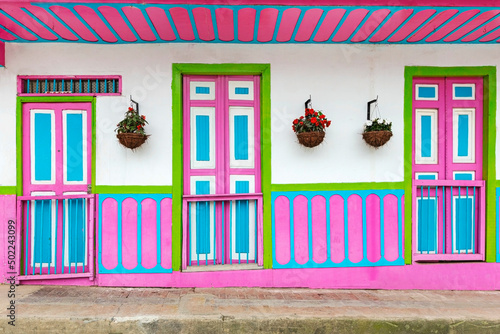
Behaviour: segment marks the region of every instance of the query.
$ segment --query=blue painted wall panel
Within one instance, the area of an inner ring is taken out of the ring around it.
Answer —
[[[436,199],[426,199],[425,197],[422,199],[417,199],[419,204],[417,213],[418,225],[418,245],[417,249],[421,252],[432,252],[436,251],[437,243],[436,238],[437,228],[437,224]]]
[[[196,202],[196,254],[210,254],[210,202]],[[210,193],[210,181],[196,181],[196,195],[204,195]]]
[[[234,134],[235,160],[248,160],[248,116],[244,115],[238,115],[234,117]]]
[[[431,132],[432,130],[432,117],[427,115],[423,115],[425,116],[421,116],[421,157],[431,157],[432,134]]]
[[[34,260],[36,265],[40,263],[45,264],[50,263],[52,258],[51,248],[52,230],[52,206],[50,200],[37,200],[35,202],[34,241]]]
[[[473,203],[473,198],[465,198],[463,197],[459,199],[455,199],[456,217],[455,216],[456,222],[456,247],[458,251],[464,251],[472,249],[472,227],[473,221],[472,217]]]
[[[418,92],[417,96],[420,98],[428,98],[428,99],[432,98],[436,98],[436,88],[434,87],[418,87]]]
[[[36,181],[47,181],[51,180],[52,163],[51,159],[52,141],[51,135],[53,130],[51,120],[53,115],[37,113],[34,117],[34,140],[35,178]]]
[[[468,156],[469,149],[468,144],[469,146],[469,115],[458,115],[458,156],[461,157]]]
[[[210,89],[211,88],[207,87],[198,86],[197,88],[196,86],[195,93],[198,94],[210,94]]]
[[[70,264],[73,263],[84,263],[85,259],[85,230],[84,223],[85,225],[84,199],[68,199],[68,228],[67,232],[69,237],[68,240],[68,255]]]
[[[472,98],[473,96],[473,88],[471,87],[462,87],[458,86],[460,87],[454,87],[455,93],[455,97],[458,98]]]
[[[236,87],[235,90],[235,94],[238,95],[248,95],[249,93],[249,88],[247,87]]]
[[[196,161],[210,161],[210,120],[209,116],[203,115],[197,115],[196,118]]]

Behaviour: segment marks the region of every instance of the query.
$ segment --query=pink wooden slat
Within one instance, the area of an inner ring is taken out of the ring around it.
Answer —
[[[280,42],[286,42],[290,40],[295,28],[299,17],[301,13],[301,10],[297,8],[289,8],[284,11],[281,18],[280,24],[277,35],[276,40]]]
[[[332,41],[337,42],[342,42],[347,40],[365,17],[369,11],[365,9],[356,9],[349,13],[347,17],[335,35],[332,39]]]
[[[104,23],[93,9],[89,7],[81,5],[78,5],[74,7],[75,10],[85,21],[100,37],[104,41],[111,43],[117,42],[119,40],[115,36]]]
[[[145,41],[156,41],[156,36],[152,31],[142,12],[139,8],[130,6],[123,6],[122,10],[129,21],[141,39]]]
[[[188,41],[194,40],[195,38],[189,15],[187,10],[179,7],[175,7],[170,9],[169,10],[178,33],[180,39]]]
[[[162,40],[171,41],[175,40],[176,38],[167,16],[164,10],[160,8],[154,7],[147,7],[146,11],[156,30],[159,36]]]
[[[276,261],[280,264],[285,265],[289,263],[291,258],[290,227],[290,204],[288,198],[284,196],[279,196],[275,201],[274,205],[275,207],[275,241],[274,239],[276,255],[275,255]]]
[[[121,244],[122,252],[122,265],[127,269],[133,269],[138,265],[137,232],[138,225],[137,216],[137,210],[138,204],[136,200],[131,198],[128,198],[122,201],[122,246]]]
[[[227,8],[219,8],[215,10],[216,21],[219,39],[223,41],[234,41],[234,22],[233,17],[234,17],[232,9]]]
[[[384,199],[384,258],[388,261],[395,261],[399,256],[399,244],[398,240],[399,236],[398,234],[399,230],[398,223],[398,200],[396,196],[392,195],[386,195]]]
[[[469,10],[460,14],[454,18],[449,22],[442,27],[428,38],[425,40],[428,42],[432,42],[437,41],[441,39],[460,26],[481,11],[478,10]]]
[[[211,11],[207,8],[200,7],[198,8],[194,8],[192,11],[198,35],[201,40],[207,41],[211,41],[215,39],[213,23],[212,22]]]
[[[169,198],[165,198],[160,202],[161,216],[161,267],[168,269],[172,268],[172,204],[172,200]]]
[[[402,23],[405,22],[408,17],[413,14],[413,9],[401,9],[403,10],[396,11],[386,22],[373,36],[370,40],[370,42],[379,42],[383,41],[391,35],[395,30],[399,28]]]
[[[259,27],[258,26],[257,40],[260,42],[267,42],[271,41],[273,37],[277,19],[278,15],[278,10],[273,8],[265,8],[260,13],[260,19],[258,23]]]
[[[417,42],[421,40],[434,31],[445,22],[452,17],[459,11],[455,9],[450,9],[439,13],[415,33],[409,38],[408,37],[408,42]]]
[[[312,231],[313,261],[317,263],[324,263],[327,259],[327,247],[326,226],[327,222],[326,211],[326,199],[322,196],[316,196],[311,199]]]
[[[17,39],[17,37],[16,37],[11,34],[7,32],[2,29],[0,29],[0,39],[2,39],[8,41],[12,41]]]
[[[494,19],[481,28],[475,31],[461,40],[461,41],[466,42],[470,42],[475,40],[483,36],[484,36],[486,36],[480,40],[481,42],[490,41],[494,39],[496,39],[495,38],[489,39],[489,35],[487,36],[484,35],[486,35],[500,26],[500,17]],[[497,35],[496,38],[497,38],[500,37],[500,30],[496,30]],[[495,35],[494,33],[490,35]]]
[[[54,35],[51,31],[47,29],[30,16],[25,12],[16,6],[3,5],[1,9],[14,18],[26,27],[39,36],[43,39],[50,40],[57,40],[57,36]]]
[[[363,258],[363,232],[362,209],[362,198],[358,195],[352,195],[347,199],[348,203],[348,210],[347,214],[348,218],[348,252],[349,260],[354,263],[360,262]]]
[[[102,234],[101,238],[102,242],[101,249],[102,249],[101,260],[103,267],[109,270],[114,269],[118,264],[118,217],[117,213],[118,207],[116,200],[107,197],[102,203],[102,214],[101,231],[98,232]]]
[[[389,9],[380,9],[373,12],[371,16],[367,19],[363,25],[354,36],[351,40],[353,42],[361,42],[366,40],[384,20],[391,12]]]
[[[339,195],[335,195],[329,198],[330,204],[330,254],[332,262],[337,263],[344,261],[345,257],[345,246],[344,219],[345,215],[344,210],[344,199]]]
[[[445,42],[455,41],[472,31],[484,23],[500,13],[500,10],[492,10],[485,12],[474,18],[469,22],[460,28],[444,39]]]
[[[379,195],[371,194],[366,197],[366,225],[367,231],[366,235],[367,251],[367,259],[372,262],[378,262],[381,258],[381,223],[380,200]]]
[[[57,19],[52,15],[44,9],[40,7],[28,5],[28,6],[23,7],[49,27],[57,34],[62,38],[66,40],[77,41],[79,37],[77,37],[69,30]]]
[[[133,42],[137,41],[137,39],[121,16],[117,9],[109,6],[100,6],[98,9],[99,11],[123,41],[129,42]]]
[[[157,265],[157,212],[156,201],[150,198],[146,198],[141,202],[142,208],[141,215],[142,219],[141,228],[141,244],[142,248],[141,255],[141,263],[144,268],[151,269]]]
[[[416,13],[390,38],[387,40],[390,42],[398,42],[403,40],[406,38],[418,28],[422,24],[433,15],[436,13],[436,10],[431,9],[427,9]]]
[[[254,36],[255,24],[256,10],[252,8],[243,8],[238,11],[238,40],[244,42],[249,42],[253,40]]]
[[[70,9],[60,6],[56,5],[50,7],[50,10],[68,25],[74,31],[83,39],[87,41],[93,42],[97,42],[98,40],[93,34],[75,15]]]
[[[21,38],[27,40],[32,41],[36,41],[38,38],[29,32],[20,25],[13,21],[2,13],[0,13],[0,25],[4,26],[7,29]]]
[[[321,9],[313,8],[315,9],[310,9],[306,11],[301,22],[295,37],[295,41],[301,42],[309,40],[321,17],[324,11]]]
[[[293,209],[294,215],[293,219],[294,231],[294,249],[295,261],[299,264],[304,264],[308,262],[309,258],[309,241],[308,218],[308,199],[304,196],[300,195],[294,198],[293,205]]]
[[[347,11],[344,9],[334,9],[329,11],[326,15],[313,40],[316,42],[323,42],[328,40],[336,28],[342,18]]]

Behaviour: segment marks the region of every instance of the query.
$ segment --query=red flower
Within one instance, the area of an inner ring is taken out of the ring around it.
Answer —
[[[331,123],[331,121],[328,121],[327,123],[327,127],[329,127]]]
[[[299,120],[298,122],[298,119],[295,119],[293,122],[294,125],[298,124]]]
[[[145,115],[141,115],[141,118],[145,120],[146,118],[146,116]]]
[[[325,115],[321,115],[319,116],[321,119],[325,118]]]
[[[302,125],[303,125],[303,124],[302,120],[299,124]]]
[[[314,112],[314,116],[317,116],[319,114],[316,112]]]
[[[141,127],[141,125],[139,125],[138,124],[137,129],[140,129]]]
[[[305,116],[300,116],[300,119],[303,119],[304,117]]]
[[[313,124],[317,122],[317,121],[316,117],[312,117],[311,120],[311,121]]]
[[[130,108],[129,106],[128,111],[133,111],[134,110],[131,106]]]

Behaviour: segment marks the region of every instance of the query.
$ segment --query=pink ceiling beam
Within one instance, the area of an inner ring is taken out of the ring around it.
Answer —
[[[368,10],[364,9],[356,9],[349,13],[347,17],[335,35],[332,39],[332,41],[337,42],[343,42],[349,39],[349,38],[369,12]]]
[[[489,34],[485,36],[478,41],[482,42],[489,42],[494,40],[500,37],[500,29],[498,29],[494,31],[489,33]]]
[[[400,42],[406,38],[412,33],[429,18],[436,13],[436,10],[428,9],[429,10],[424,10],[416,13],[390,38],[387,40],[390,42]]]
[[[1,25],[15,34],[21,38],[27,40],[31,41],[35,41],[39,39],[38,38],[29,32],[20,25],[13,21],[2,13],[0,13],[0,25]]]
[[[443,40],[446,42],[455,41],[461,38],[489,20],[500,13],[500,10],[491,10],[486,12],[482,13],[458,29],[450,35]]]
[[[458,10],[446,10],[439,13],[421,28],[415,33],[406,41],[411,42],[417,42],[421,40],[427,36],[431,33],[435,31],[445,22],[452,17],[458,13]]]
[[[109,6],[101,6],[97,9],[103,16],[123,41],[130,42],[136,42],[137,39],[126,23],[117,9]]]
[[[253,41],[254,35],[255,26],[256,10],[252,8],[243,8],[238,11],[238,40],[244,42],[248,42]]]
[[[56,40],[59,38],[50,31],[43,26],[32,17],[22,10],[19,6],[15,6],[4,5],[0,8],[4,11],[9,15],[14,18],[41,38],[47,40]]]
[[[169,10],[180,39],[187,41],[191,41],[195,39],[194,33],[192,27],[188,11],[185,9],[180,7],[170,8]]]
[[[4,67],[6,63],[5,60],[5,44],[4,42],[0,42],[0,66]]]
[[[40,7],[28,5],[23,7],[50,28],[58,35],[63,39],[71,41],[77,41],[79,38],[68,29],[62,23],[46,10]]]
[[[141,39],[145,41],[153,41],[157,40],[157,39],[154,33],[151,29],[147,21],[142,12],[139,8],[130,6],[123,6],[122,10],[130,23],[133,27]]]
[[[361,42],[366,40],[385,19],[391,12],[389,9],[380,9],[373,12],[371,16],[367,19],[363,25],[358,31],[351,39],[352,42]]]
[[[440,40],[447,35],[459,27],[471,18],[476,15],[481,11],[478,10],[469,10],[462,13],[455,17],[449,22],[442,27],[434,33],[428,38],[425,40],[428,42],[434,42]]]
[[[228,8],[219,8],[215,10],[216,21],[217,23],[217,28],[219,39],[223,41],[233,41],[235,37],[234,36],[234,15],[232,10]]]
[[[347,10],[343,9],[333,9],[328,12],[320,26],[313,40],[316,42],[323,42],[329,40],[332,34],[338,25]]]
[[[406,19],[412,15],[413,11],[412,9],[404,9],[395,12],[384,24],[372,37],[369,42],[379,42],[383,41],[389,37],[394,31],[400,27],[402,23],[406,21]]]
[[[297,8],[291,8],[285,10],[282,15],[281,21],[276,39],[279,42],[285,42],[290,41],[296,26],[301,13],[301,10]]]
[[[475,40],[481,37],[491,33],[494,30],[500,27],[500,17],[497,17],[479,29],[478,29],[461,40],[463,42],[470,42]],[[495,39],[495,37],[493,38],[488,40],[484,40],[485,41],[490,41]],[[482,42],[484,38],[480,40]],[[500,29],[498,32],[500,33]]]
[[[114,34],[110,31],[106,25],[92,8],[87,6],[79,5],[74,7],[75,10],[85,21],[100,37],[104,41],[110,43],[114,43],[118,41]]]
[[[265,8],[260,13],[260,19],[258,24],[259,26],[258,30],[257,39],[260,42],[270,42],[273,38],[274,32],[278,15],[278,10],[273,8]]]
[[[175,34],[171,26],[167,15],[163,9],[155,7],[148,7],[146,11],[158,34],[161,39],[167,41],[172,41],[176,39]]]
[[[98,40],[82,22],[75,15],[71,10],[65,7],[59,6],[51,6],[50,9],[56,15],[63,21],[74,31],[83,39],[90,42],[97,42]]]
[[[215,40],[214,27],[213,27],[211,11],[210,9],[203,7],[193,8],[192,12],[194,19],[199,38],[205,41],[210,41]]]
[[[301,22],[299,28],[295,37],[295,41],[301,42],[308,41],[311,37],[321,17],[324,12],[322,9],[308,9],[305,13]]]

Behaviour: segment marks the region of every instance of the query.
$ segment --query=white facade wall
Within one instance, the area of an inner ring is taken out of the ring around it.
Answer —
[[[171,63],[271,63],[272,183],[282,184],[291,183],[370,182],[402,181],[404,172],[403,135],[404,66],[499,66],[498,46],[492,45],[300,45],[174,44],[100,45],[74,44],[22,44],[6,43],[6,67],[0,70],[0,118],[2,126],[0,135],[0,186],[13,186],[16,182],[16,103],[17,75],[123,75],[122,97],[97,97],[97,126],[96,185],[172,185],[172,126],[171,110],[172,104],[171,79]],[[333,123],[326,133],[325,142],[315,149],[308,149],[299,145],[291,128],[292,121],[304,113],[304,102],[312,95],[313,107],[324,112]],[[140,112],[145,114],[149,123],[145,131],[152,136],[144,146],[134,152],[119,145],[113,130],[127,108],[130,94],[140,105]],[[366,116],[366,103],[378,95],[381,117],[392,119],[394,136],[383,148],[374,149],[365,144],[361,135]],[[497,140],[497,176],[500,165]]]

